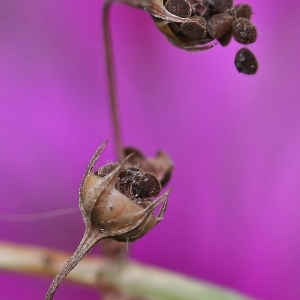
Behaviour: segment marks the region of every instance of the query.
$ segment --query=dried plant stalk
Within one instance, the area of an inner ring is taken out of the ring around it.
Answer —
[[[224,289],[219,287],[177,274],[135,263],[131,261],[125,262],[121,265],[110,260],[99,257],[85,257],[71,273],[65,279],[69,281],[99,289],[109,288],[121,290],[128,294],[140,296],[145,296],[150,299],[161,300],[165,300],[169,299],[176,300],[193,300],[197,299],[206,300],[254,300],[228,289]],[[13,272],[43,276],[53,276],[60,270],[70,254],[64,252],[45,249],[38,247],[27,246],[7,243],[0,243],[0,269]]]

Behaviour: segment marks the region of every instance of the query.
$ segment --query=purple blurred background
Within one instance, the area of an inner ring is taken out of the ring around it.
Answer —
[[[248,0],[255,13],[252,19],[257,26],[259,34],[257,42],[249,47],[259,59],[259,70],[256,76],[247,76],[236,72],[233,62],[235,54],[242,46],[233,41],[226,49],[219,46],[204,53],[188,53],[174,47],[161,35],[145,12],[121,5],[114,5],[112,13],[113,38],[117,67],[118,91],[120,102],[125,144],[138,147],[151,157],[159,148],[171,154],[176,166],[170,186],[174,187],[164,221],[146,236],[132,246],[132,259],[182,273],[235,289],[252,296],[267,300],[300,299],[300,103],[299,40],[300,30],[299,1],[268,1]],[[102,36],[99,26],[100,9],[103,3],[95,0],[38,1],[34,0],[1,0],[0,5],[0,69],[1,213],[27,214],[77,206],[79,185],[90,157],[105,138],[110,138],[110,142],[100,161],[102,163],[114,158],[110,122]],[[74,251],[83,234],[84,226],[79,213],[27,223],[0,221],[0,240],[37,245],[69,251]],[[0,271],[1,299],[42,299],[52,279],[11,274]],[[64,282],[55,299],[98,299],[96,291]]]

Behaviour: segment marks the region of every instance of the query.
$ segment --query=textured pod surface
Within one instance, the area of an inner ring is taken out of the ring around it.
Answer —
[[[183,34],[190,38],[198,39],[202,39],[206,34],[206,22],[204,18],[203,17],[199,17],[197,18],[193,18],[195,19],[188,22],[185,22],[181,24],[180,29]]]
[[[256,58],[252,52],[249,49],[245,48],[241,48],[236,54],[234,62],[237,70],[239,71],[237,72],[243,73],[249,75],[255,74],[257,72],[258,68],[258,63]]]
[[[153,197],[157,196],[160,192],[161,190],[161,186],[157,178],[150,173],[146,172],[135,181],[132,185],[132,192],[134,196],[140,198]]]
[[[238,42],[242,44],[250,44],[255,42],[257,37],[257,32],[256,28],[252,23],[251,21],[250,21],[245,18],[237,18],[232,24],[232,28],[234,39]]]
[[[228,13],[220,13],[222,14],[217,14],[212,16],[207,22],[207,29],[209,33],[212,37],[217,39],[221,37],[228,31],[231,26],[233,21],[233,17],[232,16],[227,14]]]
[[[187,1],[183,0],[168,0],[165,4],[165,9],[174,15],[182,18],[186,18],[190,16],[192,12],[190,4]]]
[[[236,19],[241,18],[245,18],[249,20],[251,19],[252,13],[252,7],[247,4],[239,4],[234,7],[234,11],[235,17]]]
[[[213,7],[217,12],[224,12],[231,9],[233,5],[234,0],[211,0]]]

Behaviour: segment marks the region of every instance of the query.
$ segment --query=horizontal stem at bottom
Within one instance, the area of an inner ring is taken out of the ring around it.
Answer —
[[[250,300],[250,298],[228,289],[221,288],[217,286],[180,275],[157,268],[150,267],[130,261],[120,264],[116,264],[111,261],[101,257],[85,257],[66,278],[66,280],[85,285],[97,288],[101,288],[110,287],[123,290],[133,295],[142,296],[152,299],[159,300],[165,300],[169,299],[176,300],[194,300],[198,299],[205,300]],[[0,243],[0,269],[20,273],[54,277],[60,270],[71,254],[59,251],[49,250],[44,248],[5,243]]]

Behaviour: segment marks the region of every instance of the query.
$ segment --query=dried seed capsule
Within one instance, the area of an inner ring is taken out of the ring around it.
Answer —
[[[220,13],[222,14],[217,14],[212,16],[211,18],[207,20],[207,29],[209,33],[213,38],[218,39],[222,36],[228,31],[231,26],[233,21],[233,17],[230,15],[226,13]]]
[[[239,5],[235,5],[234,10],[234,14],[236,19],[241,18],[245,18],[249,20],[251,20],[250,19],[252,15],[252,8],[247,4],[237,4]]]
[[[202,45],[208,43],[214,39],[211,36],[207,34],[204,38],[200,39],[196,39],[190,38],[184,35],[176,26],[178,24],[184,23],[190,19],[183,19],[179,17],[172,14],[163,7],[163,8],[158,5],[156,6],[157,3],[153,3],[153,5],[147,11],[154,15],[152,16],[157,27],[168,39],[171,43],[182,49],[189,51],[202,51],[210,49],[218,43],[213,43],[209,45]],[[160,18],[154,16],[156,15],[160,15]]]
[[[187,1],[183,0],[169,0],[165,3],[165,7],[167,11],[176,16],[183,18],[187,18],[191,15],[192,11],[190,4]]]
[[[256,58],[252,52],[249,49],[245,48],[241,48],[236,54],[234,63],[238,71],[238,72],[243,73],[249,75],[254,74],[257,72],[258,68],[258,63]]]
[[[99,147],[91,160],[80,187],[80,207],[86,227],[86,232],[96,233],[98,238],[109,237],[121,241],[131,241],[137,239],[146,233],[159,221],[159,217],[164,213],[166,206],[168,192],[154,200],[146,207],[142,207],[133,202],[130,198],[118,191],[115,187],[119,185],[124,181],[124,187],[129,182],[128,186],[137,179],[143,176],[144,172],[137,168],[130,168],[129,176],[125,165],[125,161],[114,166],[110,163],[100,169],[105,170],[113,166],[112,171],[103,177],[96,176],[100,172],[92,172],[93,167],[106,145],[106,142]],[[161,204],[163,206],[160,211],[158,219],[153,214],[154,208]],[[122,171],[124,176],[125,169],[125,178],[119,176]]]
[[[198,18],[193,18],[191,21],[182,23],[180,27],[181,32],[186,36],[193,39],[200,39],[205,37],[206,33],[206,22],[204,18],[202,17],[196,17]]]
[[[257,37],[257,34],[256,27],[252,24],[253,23],[245,18],[238,18],[232,23],[232,27],[234,39],[238,42],[242,44],[250,44],[255,42]]]
[[[106,140],[96,151],[91,160],[86,171],[79,190],[79,204],[80,208],[86,228],[82,240],[74,253],[65,264],[61,271],[56,275],[47,292],[45,300],[52,300],[55,293],[58,287],[67,274],[74,268],[86,253],[102,239],[111,238],[118,241],[127,242],[135,240],[141,237],[154,227],[158,222],[162,220],[167,207],[168,197],[170,190],[152,201],[146,201],[143,205],[139,205],[121,193],[115,188],[116,184],[119,179],[119,173],[124,170],[126,161],[114,165],[110,163],[103,167],[100,173],[102,177],[98,176],[98,171],[94,172],[93,169],[99,157],[106,145]],[[153,215],[154,210],[159,206],[161,206],[157,216]]]

